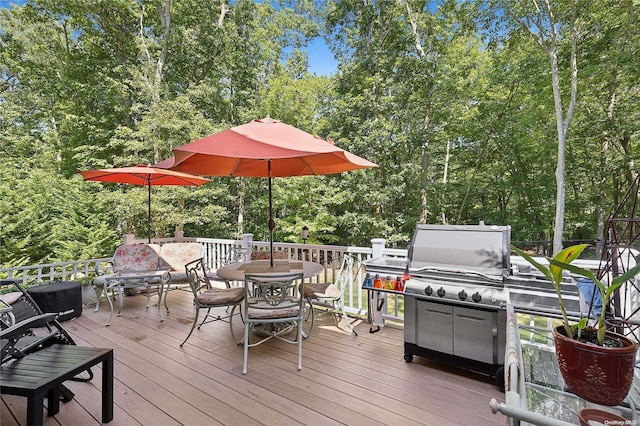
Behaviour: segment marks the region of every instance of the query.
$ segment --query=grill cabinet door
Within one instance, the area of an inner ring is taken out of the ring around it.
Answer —
[[[452,338],[453,322],[453,306],[418,300],[417,305],[418,318],[417,323],[417,345],[420,347],[437,351],[448,354],[453,354],[454,343]]]
[[[453,325],[454,355],[491,364],[495,363],[494,354],[494,341],[497,337],[497,321],[495,312],[476,309],[470,309],[456,306],[454,314]]]

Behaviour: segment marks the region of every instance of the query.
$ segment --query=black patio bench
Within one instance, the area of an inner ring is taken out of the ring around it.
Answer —
[[[60,401],[60,386],[65,381],[101,362],[102,366],[102,423],[109,423],[113,418],[113,349],[108,349],[57,344],[29,354],[19,359],[15,359],[0,366],[0,393],[27,397],[27,426],[43,425],[43,400],[46,394],[48,398],[47,411],[49,417],[59,413]]]

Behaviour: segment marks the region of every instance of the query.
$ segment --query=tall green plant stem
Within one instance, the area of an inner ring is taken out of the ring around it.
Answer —
[[[565,269],[571,272],[582,276],[594,282],[597,287],[601,297],[602,303],[602,310],[596,325],[598,342],[601,347],[604,343],[604,340],[607,330],[605,321],[606,317],[606,308],[612,295],[626,282],[640,273],[640,263],[623,274],[612,279],[610,285],[606,286],[603,282],[596,277],[594,273],[589,270],[555,259],[550,259],[550,264],[554,267]]]

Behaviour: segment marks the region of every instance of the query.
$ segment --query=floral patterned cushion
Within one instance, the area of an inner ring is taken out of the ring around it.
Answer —
[[[159,269],[169,269],[184,273],[185,271],[185,265],[190,262],[198,259],[203,256],[203,246],[198,243],[167,243],[162,246],[160,250]]]
[[[142,271],[162,269],[166,269],[183,272],[185,264],[202,257],[203,247],[200,243],[167,243],[161,247],[156,244],[145,244],[123,245],[117,248],[112,260],[114,272],[125,271]]]
[[[270,252],[267,250],[264,250],[260,251],[253,251],[251,254],[251,260],[266,260],[270,259]],[[276,259],[286,259],[286,254],[284,251],[278,250],[273,252],[273,258]]]
[[[7,304],[10,305],[14,304],[16,302],[22,297],[23,293],[21,292],[8,292],[10,293],[5,293],[0,295],[0,300],[1,300]]]
[[[307,298],[334,299],[338,299],[342,296],[340,290],[335,284],[327,283],[305,283],[304,288],[304,297]]]
[[[122,245],[117,248],[112,259],[113,272],[162,270],[170,269],[171,283],[187,283],[188,281],[185,269],[185,264],[202,257],[203,253],[203,246],[198,243],[167,243],[162,246],[150,243],[152,244],[138,244]],[[94,278],[94,286],[103,286],[106,278],[110,277],[110,275],[104,275]]]
[[[132,245],[122,245],[117,248],[112,259],[113,269],[114,272],[127,271],[142,271],[157,270],[158,268],[160,246],[156,244],[136,244]]]

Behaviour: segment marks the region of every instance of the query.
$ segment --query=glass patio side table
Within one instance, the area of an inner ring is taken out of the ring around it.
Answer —
[[[170,281],[170,270],[152,270],[150,271],[122,271],[105,277],[103,287],[103,291],[109,304],[110,312],[109,318],[105,326],[109,326],[113,315],[113,304],[109,294],[109,290],[115,290],[118,292],[119,304],[117,315],[120,316],[123,303],[123,290],[133,288],[145,287],[147,294],[147,302],[146,307],[148,310],[150,303],[150,295],[149,291],[150,287],[155,286],[158,292],[158,300],[157,304],[160,321],[164,321],[164,319],[161,308],[162,297],[165,284]],[[169,311],[165,296],[165,309]],[[98,305],[96,305],[96,313],[98,309]]]
[[[494,413],[501,413],[507,416],[507,425],[526,425],[563,426],[580,424],[579,413],[582,408],[596,408],[612,412],[628,420],[625,425],[640,425],[636,411],[640,406],[640,375],[636,365],[633,385],[622,406],[614,407],[601,406],[582,399],[567,390],[558,366],[552,337],[541,342],[532,342],[522,337],[531,331],[542,336],[551,330],[519,325],[514,308],[510,303],[507,307],[507,336],[505,362],[505,403],[492,399],[489,405]]]

